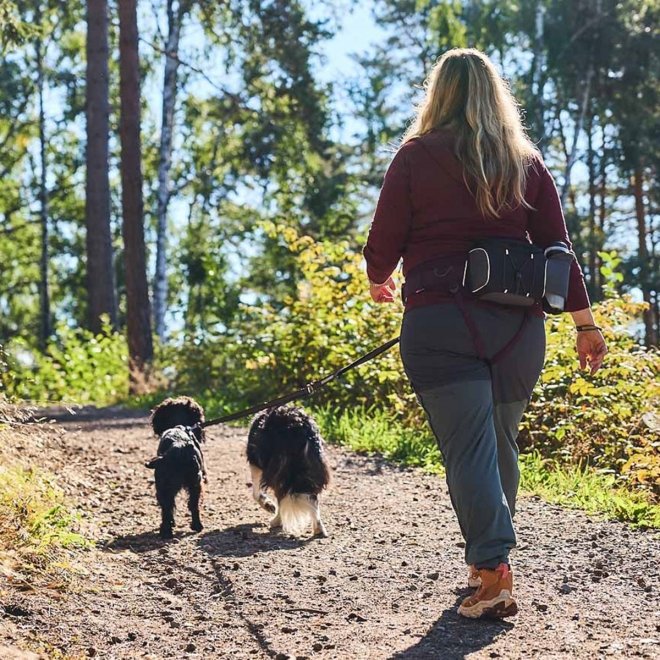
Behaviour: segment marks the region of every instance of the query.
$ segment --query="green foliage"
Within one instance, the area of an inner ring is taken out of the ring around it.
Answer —
[[[537,450],[520,456],[521,488],[524,493],[537,495],[548,501],[623,521],[638,527],[660,528],[660,507],[648,493],[618,487],[615,475],[599,473],[585,465],[564,465],[557,460],[544,458]],[[387,411],[375,409],[359,409],[349,410],[326,407],[312,410],[326,440],[331,443],[339,444],[359,453],[376,454],[404,465],[418,467],[439,474],[443,473],[440,455],[434,440],[426,426],[420,429],[404,423]]]
[[[103,332],[97,335],[83,329],[73,329],[66,326],[60,326],[57,333],[58,339],[49,344],[43,354],[32,349],[28,343],[19,338],[6,345],[8,365],[0,381],[7,396],[39,402],[65,402],[105,404],[112,403],[125,396],[128,389],[128,358],[126,341],[123,335],[112,332],[106,320]]]
[[[296,294],[286,296],[280,301],[263,301],[257,306],[243,305],[233,327],[215,337],[208,337],[196,344],[187,344],[185,350],[173,356],[177,387],[184,391],[214,392],[223,400],[257,402],[298,387],[343,365],[398,334],[400,308],[379,309],[365,297],[365,278],[361,264],[361,255],[346,242],[315,242],[309,237],[299,235],[293,228],[269,223],[263,229],[295,263],[300,274]],[[401,363],[393,349],[375,361],[347,374],[340,383],[321,392],[315,402],[341,405],[366,406],[386,402],[399,413],[413,397],[402,375]]]
[[[340,410],[329,406],[311,410],[325,439],[329,442],[347,447],[359,453],[377,453],[387,459],[415,467],[420,467],[433,472],[442,472],[441,459],[435,439],[427,428],[420,429],[404,424],[389,413],[373,408],[369,409],[357,408]]]
[[[620,487],[614,475],[598,473],[581,464],[565,465],[551,459],[543,458],[537,450],[520,456],[521,478],[521,487],[523,491],[538,495],[548,501],[566,506],[579,508],[591,513],[603,513],[609,518],[620,520],[639,527],[660,528],[660,505],[654,503],[648,493],[634,491]]]
[[[35,573],[57,580],[67,579],[66,558],[62,551],[77,547],[87,547],[91,544],[76,530],[77,518],[66,503],[63,492],[56,484],[54,476],[37,469],[27,469],[17,466],[0,466],[0,567],[9,575],[25,580],[27,575]]]
[[[270,399],[335,370],[399,333],[400,305],[373,305],[368,298],[360,255],[346,243],[315,242],[289,228],[270,224],[264,228],[294,260],[300,273],[296,296],[286,296],[279,306],[269,302],[243,307],[235,329],[172,353],[167,361],[175,368],[174,388],[180,392],[201,393],[217,412]],[[660,495],[659,434],[644,421],[658,403],[658,353],[638,346],[631,334],[643,306],[622,295],[597,305],[596,320],[605,330],[610,352],[602,369],[593,376],[580,371],[574,347],[575,333],[569,314],[548,319],[546,365],[522,425],[521,445],[566,464],[587,463],[600,471],[608,471],[630,485]],[[376,433],[384,443],[380,451],[388,455],[396,455],[395,443],[410,444],[428,432],[424,418],[405,377],[396,349],[351,372],[313,397],[314,407],[361,411],[386,410],[412,429],[411,435]],[[608,261],[612,270],[606,279],[617,280],[615,259]],[[332,432],[348,438],[349,431],[333,425]],[[426,449],[411,452],[426,457]],[[329,426],[331,414],[323,415]]]
[[[34,26],[20,20],[17,14],[16,3],[11,0],[0,0],[0,46],[3,50],[23,44],[29,37],[35,35],[37,31]]]
[[[634,485],[660,493],[660,437],[657,429],[650,428],[645,421],[645,415],[658,406],[660,391],[658,383],[658,352],[640,347],[631,336],[631,330],[644,306],[624,296],[607,300],[596,307],[595,314],[597,322],[604,329],[609,351],[602,368],[593,376],[578,370],[576,353],[574,349],[572,321],[567,315],[553,317],[547,321],[547,343],[545,367],[522,425],[521,440],[522,447],[533,447],[546,457],[554,457],[569,465],[581,462],[612,473]]]

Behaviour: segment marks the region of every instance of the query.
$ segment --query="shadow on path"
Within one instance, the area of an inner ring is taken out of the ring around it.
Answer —
[[[101,548],[105,550],[130,550],[137,553],[141,553],[151,551],[167,545],[172,541],[163,540],[156,531],[149,531],[136,534],[128,534],[120,536],[102,545]],[[175,534],[175,538],[184,536],[185,533],[180,532]]]
[[[145,410],[128,408],[121,406],[110,406],[102,407],[73,405],[75,406],[54,406],[35,409],[31,411],[32,420],[36,422],[45,420],[68,423],[77,422],[92,422],[97,421],[120,422],[127,420],[142,420],[142,424],[149,413]]]
[[[465,589],[456,592],[459,596],[454,606],[446,609],[423,638],[414,645],[391,656],[391,660],[427,660],[434,658],[445,660],[461,660],[470,654],[483,649],[493,642],[499,636],[515,626],[508,620],[470,620],[458,615],[456,610],[460,602],[473,591]]]
[[[263,532],[263,523],[246,523],[223,529],[210,531],[201,535],[198,542],[200,548],[213,557],[246,557],[261,553],[285,549],[291,549],[303,546],[310,540],[300,539],[268,531]],[[255,533],[255,529],[260,530],[259,533]]]

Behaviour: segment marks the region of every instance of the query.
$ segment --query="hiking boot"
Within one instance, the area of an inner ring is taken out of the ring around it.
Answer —
[[[471,588],[477,588],[481,586],[481,578],[478,570],[475,565],[468,565],[468,586]]]
[[[502,563],[495,569],[481,569],[477,571],[481,580],[481,584],[475,593],[464,600],[457,610],[460,615],[470,618],[502,618],[515,615],[517,611],[517,605],[512,596],[512,589],[513,581],[512,572],[507,564]]]

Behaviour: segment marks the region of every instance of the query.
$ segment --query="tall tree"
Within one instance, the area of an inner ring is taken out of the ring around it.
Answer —
[[[658,265],[655,253],[653,235],[657,213],[649,202],[653,190],[657,189],[660,154],[655,137],[660,133],[660,114],[657,110],[660,103],[660,88],[657,81],[660,75],[660,57],[655,42],[654,28],[660,18],[660,8],[653,2],[634,2],[630,0],[620,7],[620,21],[623,27],[616,53],[616,69],[620,76],[616,86],[611,87],[613,114],[619,128],[618,135],[622,158],[619,166],[629,182],[629,190],[634,202],[634,214],[637,237],[637,253],[632,260],[634,282],[649,306],[644,315],[645,344],[658,345],[660,330],[660,319],[657,314],[658,286]]]
[[[87,4],[87,100],[86,197],[85,210],[86,232],[88,323],[91,330],[98,333],[101,329],[101,315],[107,315],[113,328],[117,326],[117,316],[110,217],[109,154],[109,122],[108,13],[107,0],[90,0]]]
[[[177,89],[177,76],[179,64],[178,50],[183,19],[190,8],[191,0],[168,0],[166,9],[168,32],[165,47],[165,62],[162,101],[162,113],[158,171],[156,264],[153,288],[155,332],[162,341],[165,337],[165,315],[167,304],[167,274],[166,270],[167,236],[167,214],[170,195],[170,174],[172,159],[172,147]]]
[[[39,149],[39,219],[41,227],[41,250],[39,272],[39,307],[40,322],[39,343],[41,350],[45,350],[48,341],[52,332],[49,285],[49,227],[46,148],[46,124],[44,100],[45,91],[44,56],[45,47],[43,39],[40,35],[35,41],[35,57],[37,69],[38,121]],[[39,5],[35,14],[35,21],[38,25],[41,21],[41,9]]]
[[[140,80],[136,0],[119,0],[120,112],[121,169],[123,229],[126,293],[126,321],[131,375],[130,388],[133,393],[139,389],[140,381],[153,358],[153,344],[151,332],[151,320],[146,269],[143,208],[140,132]]]

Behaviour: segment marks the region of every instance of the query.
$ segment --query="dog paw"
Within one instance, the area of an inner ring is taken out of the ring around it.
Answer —
[[[201,522],[195,522],[191,523],[191,529],[196,532],[200,532],[203,530],[203,526]]]
[[[173,539],[173,531],[169,529],[165,529],[165,530],[161,529],[160,531],[160,535],[161,539],[165,540],[169,540]]]
[[[277,509],[276,505],[267,497],[262,494],[259,497],[259,505],[268,512],[273,514],[276,513]]]
[[[313,538],[328,538],[328,534],[325,528],[325,527],[322,526],[316,530],[314,530],[313,534]]]

